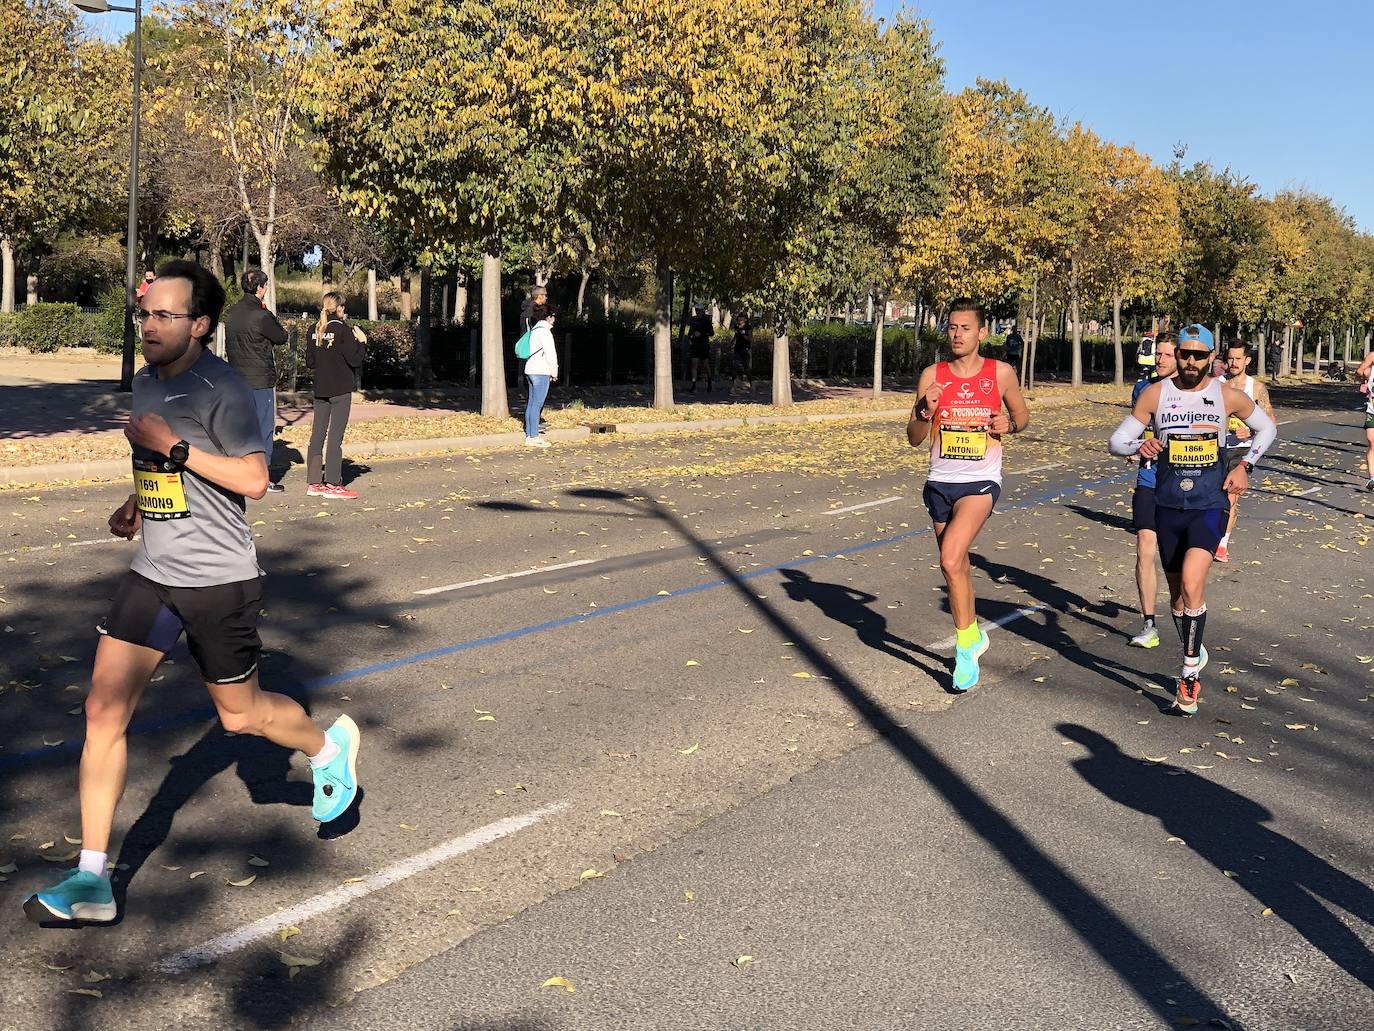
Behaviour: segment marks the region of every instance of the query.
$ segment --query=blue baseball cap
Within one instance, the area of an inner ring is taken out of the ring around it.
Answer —
[[[1178,345],[1181,346],[1188,342],[1200,342],[1209,350],[1214,349],[1214,339],[1211,331],[1201,324],[1193,323],[1181,328],[1178,333]]]

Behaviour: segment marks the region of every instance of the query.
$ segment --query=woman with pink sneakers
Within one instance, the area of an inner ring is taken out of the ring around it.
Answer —
[[[307,495],[341,499],[356,499],[359,495],[342,485],[342,442],[351,409],[352,392],[357,388],[359,371],[365,358],[366,337],[347,321],[345,299],[340,292],[331,291],[324,294],[318,324],[308,344],[306,355],[307,365],[313,370],[314,414],[311,436],[307,454]]]

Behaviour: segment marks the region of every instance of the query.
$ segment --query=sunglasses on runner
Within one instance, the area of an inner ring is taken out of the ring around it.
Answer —
[[[1207,350],[1193,350],[1176,350],[1175,354],[1179,361],[1187,361],[1202,362],[1208,360],[1211,356],[1211,352]]]

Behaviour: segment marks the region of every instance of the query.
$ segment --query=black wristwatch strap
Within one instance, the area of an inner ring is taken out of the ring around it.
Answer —
[[[169,450],[169,458],[178,465],[184,465],[189,456],[190,443],[183,439],[174,444]]]

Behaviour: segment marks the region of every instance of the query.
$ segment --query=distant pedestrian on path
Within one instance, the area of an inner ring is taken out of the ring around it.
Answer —
[[[546,303],[535,303],[530,314],[535,322],[531,330],[530,357],[526,360],[524,370],[529,382],[529,393],[525,415],[525,446],[547,448],[551,444],[539,435],[540,414],[552,382],[557,380],[559,371],[558,358],[552,331],[557,315],[556,311]]]
[[[1276,337],[1269,345],[1266,357],[1270,382],[1274,384],[1278,384],[1281,369],[1283,350],[1281,344]]]
[[[342,477],[342,442],[351,410],[352,394],[358,385],[358,374],[365,357],[366,336],[347,322],[345,298],[340,292],[331,291],[323,295],[320,316],[306,352],[307,363],[314,372],[314,416],[307,458],[307,495],[349,500],[358,498],[357,493],[344,487]]]
[[[226,352],[228,364],[244,377],[252,391],[268,464],[270,477],[276,419],[276,373],[274,346],[288,342],[287,331],[272,312],[263,304],[269,277],[262,271],[254,269],[244,273],[241,278],[243,297],[226,311],[224,319]],[[281,493],[285,488],[278,482],[269,482],[268,491]]]
[[[733,372],[734,384],[737,389],[742,379],[749,393],[753,393],[752,370],[752,331],[747,315],[740,314],[735,317],[733,331]]]

